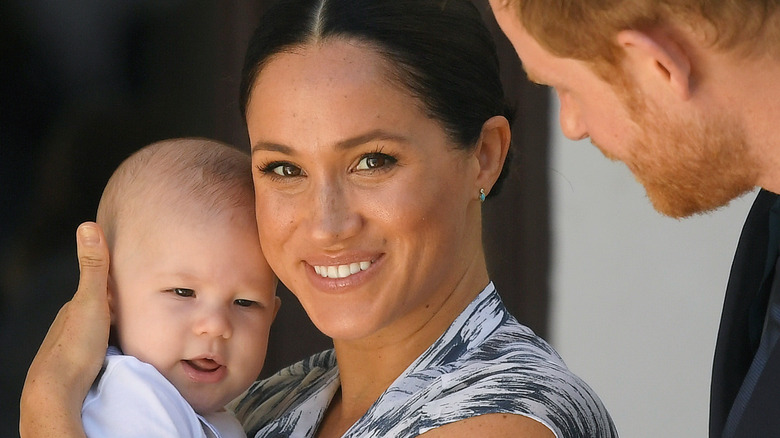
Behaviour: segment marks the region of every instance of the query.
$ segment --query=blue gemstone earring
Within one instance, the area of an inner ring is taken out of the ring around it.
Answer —
[[[479,198],[482,203],[484,203],[486,196],[485,192],[483,188],[481,188]]]

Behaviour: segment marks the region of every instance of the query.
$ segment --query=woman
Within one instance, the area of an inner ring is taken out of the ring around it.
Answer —
[[[259,231],[263,249],[277,275],[293,291],[318,329],[333,338],[334,349],[314,356],[256,384],[234,407],[250,436],[380,437],[385,436],[497,436],[556,437],[617,436],[608,414],[592,390],[568,370],[553,349],[508,314],[489,279],[481,243],[481,203],[497,190],[511,138],[493,43],[475,8],[467,1],[396,0],[358,1],[284,0],[268,10],[248,49],[240,97],[251,141]],[[100,365],[96,353],[106,340],[93,328],[104,329],[104,266],[91,271],[84,265],[80,290],[55,323],[31,369],[22,402],[22,424],[34,437],[55,429],[59,436],[79,436],[77,406],[71,406],[85,391]],[[102,265],[105,255],[100,244],[79,249]],[[75,365],[64,371],[50,364],[59,359]],[[100,316],[72,322],[96,307]],[[58,417],[41,420],[34,415],[53,410]]]

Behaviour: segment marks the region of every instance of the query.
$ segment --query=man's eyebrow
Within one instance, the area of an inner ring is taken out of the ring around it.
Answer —
[[[342,140],[335,144],[335,148],[343,150],[349,149],[374,141],[380,140],[406,143],[410,142],[407,138],[401,135],[391,133],[381,129],[377,129],[346,139]],[[289,155],[294,155],[296,151],[292,147],[278,143],[259,141],[253,145],[251,150],[252,154],[258,151],[269,151],[278,152]]]

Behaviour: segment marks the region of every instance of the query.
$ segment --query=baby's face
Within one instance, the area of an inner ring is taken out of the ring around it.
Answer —
[[[264,363],[270,326],[280,303],[275,294],[276,280],[261,252],[252,211],[235,210],[215,217],[182,214],[174,219],[140,220],[119,230],[111,262],[111,297],[112,319],[123,352],[155,366],[182,394],[198,413],[215,412],[243,392],[258,376]]]

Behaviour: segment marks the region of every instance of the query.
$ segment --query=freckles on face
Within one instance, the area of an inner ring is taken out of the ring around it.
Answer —
[[[410,93],[388,78],[387,62],[370,48],[344,41],[331,41],[274,57],[263,69],[253,90],[247,113],[247,123],[252,146],[258,221],[264,252],[282,281],[293,291],[319,330],[334,338],[361,338],[414,317],[426,304],[441,302],[446,289],[452,290],[453,278],[463,275],[465,260],[473,256],[473,246],[479,241],[478,218],[468,207],[476,198],[473,181],[476,176],[467,152],[457,150],[438,122],[427,117]]]

